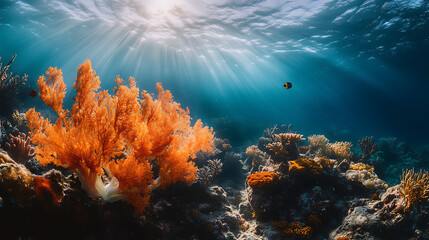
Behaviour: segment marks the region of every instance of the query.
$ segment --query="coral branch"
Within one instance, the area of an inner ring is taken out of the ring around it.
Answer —
[[[26,162],[35,156],[35,148],[30,145],[31,141],[31,138],[26,136],[25,133],[19,133],[17,136],[9,135],[9,142],[5,144],[6,149],[8,153],[16,162],[24,164]]]
[[[144,90],[142,94],[143,99],[139,100],[139,91],[133,78],[129,78],[129,86],[125,85],[123,80],[117,77],[113,96],[106,91],[99,91],[100,81],[92,67],[89,59],[79,67],[74,87],[76,91],[75,101],[70,114],[62,106],[65,90],[61,71],[51,67],[47,72],[48,80],[41,76],[38,80],[41,99],[59,115],[56,124],[52,124],[33,109],[29,110],[26,115],[33,140],[36,144],[36,159],[43,165],[51,163],[65,167],[77,173],[84,189],[93,197],[101,197],[108,201],[123,199],[134,206],[137,213],[141,213],[148,203],[151,189],[158,187],[165,187],[178,181],[193,182],[196,176],[197,168],[191,160],[198,151],[213,151],[213,130],[203,126],[199,119],[192,127],[188,109],[182,109],[179,103],[174,102],[170,91],[164,90],[161,84],[157,84],[158,96],[156,100]],[[106,175],[107,181],[103,183],[101,175]],[[156,166],[157,171],[154,175],[151,168]]]

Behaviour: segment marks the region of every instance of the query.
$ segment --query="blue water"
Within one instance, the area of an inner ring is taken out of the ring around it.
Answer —
[[[113,89],[116,74],[124,78],[135,76],[139,88],[154,92],[156,82],[162,82],[165,88],[171,90],[176,101],[189,108],[194,119],[199,118],[216,130],[217,136],[229,138],[234,145],[244,145],[261,135],[263,129],[278,123],[292,124],[297,131],[305,135],[322,133],[338,139],[352,140],[368,135],[391,136],[416,144],[428,144],[429,126],[429,2],[421,0],[374,1],[318,0],[283,1],[277,0],[154,0],[150,1],[138,0],[46,0],[20,1],[0,0],[0,55],[5,63],[15,52],[18,56],[12,68],[13,72],[29,74],[28,85],[36,89],[37,77],[43,74],[50,65],[62,68],[68,89],[65,106],[71,108],[72,87],[78,66],[86,59],[90,59],[102,82],[102,89]],[[41,100],[27,98],[25,107],[43,107]],[[293,88],[288,90],[282,88],[285,81],[293,82]]]

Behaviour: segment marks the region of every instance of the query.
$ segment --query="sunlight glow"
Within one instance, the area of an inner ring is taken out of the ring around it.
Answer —
[[[153,0],[149,2],[148,7],[148,11],[153,14],[160,14],[167,13],[173,9],[173,8],[179,4],[180,0]]]

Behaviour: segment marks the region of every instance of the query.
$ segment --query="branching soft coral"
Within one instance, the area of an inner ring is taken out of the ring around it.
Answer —
[[[134,205],[137,213],[143,211],[148,202],[151,188],[159,186],[164,187],[179,181],[191,182],[195,179],[197,168],[191,160],[198,151],[211,151],[213,147],[213,130],[203,126],[199,119],[192,127],[188,109],[182,109],[179,103],[174,102],[170,92],[163,89],[161,84],[157,84],[158,96],[156,100],[144,90],[142,94],[143,99],[139,100],[139,91],[133,78],[129,78],[129,86],[124,85],[124,81],[117,76],[113,97],[106,91],[99,91],[100,81],[91,67],[91,62],[88,60],[79,67],[74,87],[76,91],[75,102],[70,113],[61,106],[66,92],[61,71],[51,67],[46,73],[49,78],[40,77],[38,83],[42,100],[59,115],[56,123],[52,124],[31,108],[27,113],[31,135],[36,147],[36,159],[42,164],[54,163],[74,171],[78,174],[83,186],[92,197],[102,196],[105,200],[117,199],[120,194],[126,195],[124,200]],[[104,170],[109,174],[110,182],[104,186],[100,176],[104,174]],[[158,175],[153,177],[152,168],[154,164],[159,168]]]

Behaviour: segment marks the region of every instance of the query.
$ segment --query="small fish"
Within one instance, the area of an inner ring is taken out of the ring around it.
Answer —
[[[34,98],[35,97],[37,96],[37,91],[33,89],[33,90],[30,91],[30,96]]]
[[[292,88],[292,83],[290,82],[286,82],[284,85],[285,88],[288,89]]]

